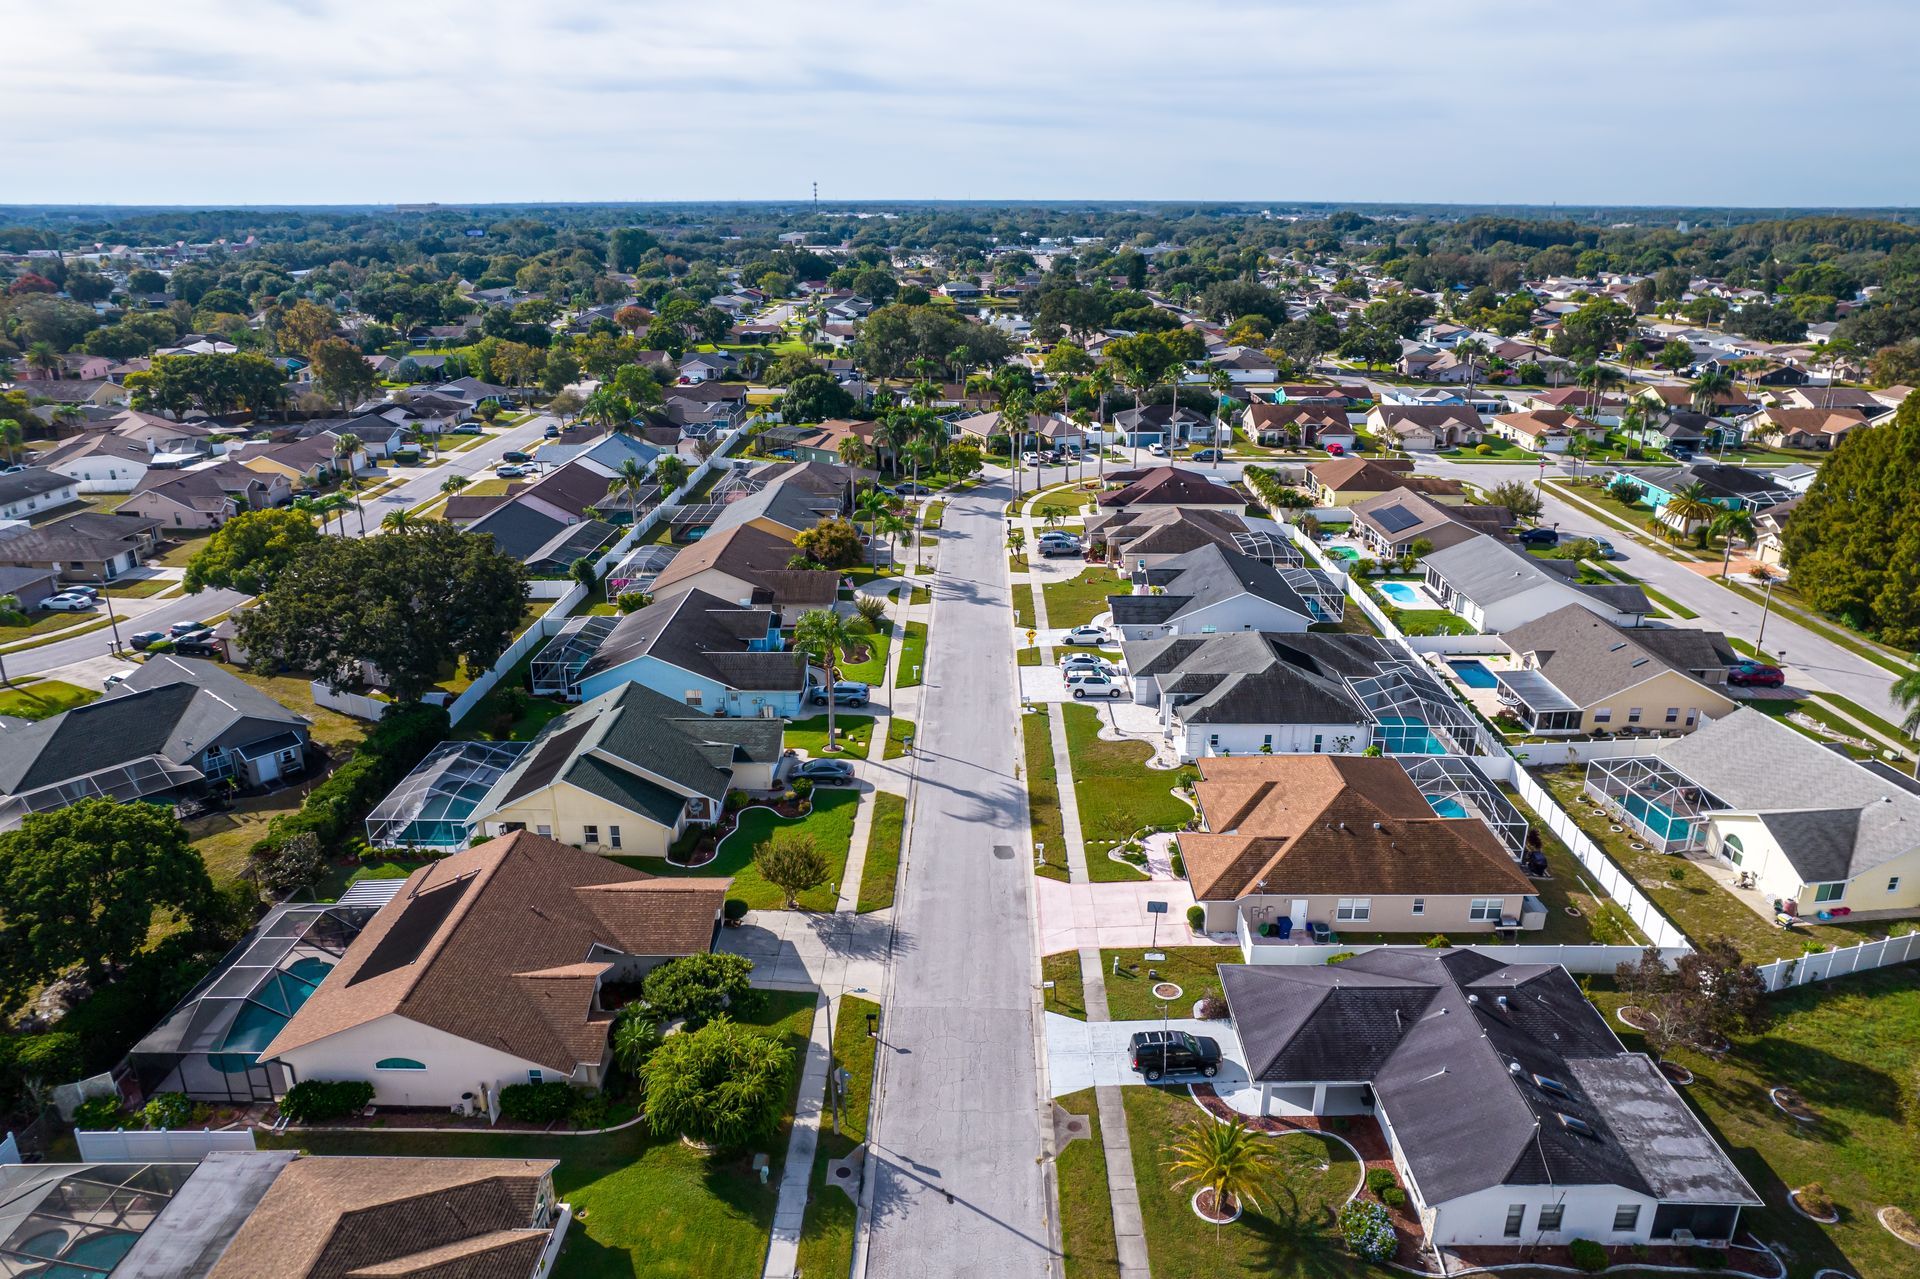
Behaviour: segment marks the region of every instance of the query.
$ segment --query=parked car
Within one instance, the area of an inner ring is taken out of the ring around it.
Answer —
[[[1748,660],[1729,667],[1728,682],[1731,686],[1777,688],[1785,685],[1784,670],[1774,665]]]
[[[1066,677],[1074,700],[1083,700],[1089,697],[1105,697],[1110,699],[1122,697],[1125,691],[1119,683],[1102,673],[1089,671],[1071,673]]]
[[[922,496],[931,494],[934,490],[928,486],[909,481],[895,485],[891,491],[897,496]]]
[[[157,630],[146,630],[133,633],[130,639],[130,646],[137,651],[145,650],[155,643],[169,638],[166,632]]]
[[[1108,637],[1103,627],[1084,625],[1069,629],[1062,637],[1062,642],[1073,645],[1100,645],[1107,642]]]
[[[224,654],[218,645],[212,641],[211,631],[174,641],[173,652],[181,656],[208,658],[223,658]]]
[[[1113,673],[1115,668],[1103,658],[1095,654],[1087,653],[1073,653],[1060,658],[1058,664],[1064,673],[1079,670],[1095,670]]]
[[[1330,456],[1337,457],[1344,456],[1346,452],[1346,448],[1343,444],[1336,442],[1329,442],[1325,447],[1327,452]]]
[[[1040,456],[1036,451],[1030,450],[1022,451],[1021,460],[1024,465],[1031,466],[1039,465],[1040,460]]]
[[[1619,553],[1609,539],[1602,537],[1594,537],[1590,539],[1594,542],[1601,558],[1610,559],[1620,558]]]
[[[1039,544],[1040,554],[1044,557],[1069,557],[1078,556],[1083,553],[1083,548],[1079,540],[1042,540]]]
[[[456,425],[450,429],[450,433],[464,435],[479,435],[484,434],[484,429],[480,424],[473,422],[465,422]]]
[[[793,769],[790,778],[808,780],[817,785],[848,785],[854,781],[854,768],[847,760],[822,758],[804,761]]]
[[[1223,451],[1217,448],[1207,448],[1196,451],[1193,455],[1193,460],[1198,462],[1215,463],[1225,461],[1225,455]]]
[[[518,478],[523,477],[530,473],[529,468],[516,464],[500,463],[495,465],[494,472],[497,478]]]
[[[1559,544],[1560,536],[1556,530],[1549,528],[1533,528],[1520,531],[1516,536],[1522,545],[1551,547]]]
[[[1059,529],[1048,529],[1038,533],[1038,540],[1042,541],[1053,540],[1064,540],[1079,541],[1079,535],[1071,530]]]
[[[1157,1082],[1163,1075],[1196,1073],[1209,1078],[1217,1075],[1221,1059],[1219,1042],[1211,1037],[1193,1035],[1184,1031],[1141,1031],[1129,1038],[1129,1059],[1131,1068],[1149,1082]]]
[[[183,621],[172,625],[168,630],[168,638],[178,639],[196,635],[204,632],[210,632],[212,628],[206,623],[202,621]]]
[[[533,462],[532,456],[522,451],[516,450],[506,450],[501,455],[501,461],[522,464]]]
[[[814,687],[811,691],[810,699],[814,705],[825,706],[830,699],[836,706],[863,707],[870,703],[870,685],[856,681],[841,681],[832,686],[831,692],[825,687]]]
[[[101,595],[100,589],[96,586],[84,584],[69,584],[64,589],[64,593],[82,595],[95,600],[99,600]]]
[[[1156,441],[1148,445],[1148,451],[1150,455],[1161,457],[1167,456],[1167,448],[1165,444],[1161,442]]]
[[[543,438],[551,440],[559,438],[562,432],[558,425],[548,425],[543,432]]]
[[[89,611],[96,606],[97,602],[92,596],[71,592],[67,592],[49,597],[41,604],[43,609],[54,611]]]

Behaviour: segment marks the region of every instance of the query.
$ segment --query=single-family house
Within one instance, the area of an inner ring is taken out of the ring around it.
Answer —
[[[1471,446],[1480,442],[1485,433],[1479,413],[1469,406],[1419,405],[1379,405],[1369,411],[1366,420],[1367,428],[1377,437],[1409,451],[1430,451]]]
[[[1090,518],[1085,522],[1084,535],[1089,544],[1113,563],[1131,571],[1210,544],[1244,552],[1267,551],[1293,565],[1303,559],[1292,544],[1266,534],[1253,534],[1240,516],[1231,512],[1170,506],[1140,506]]]
[[[614,1013],[600,994],[603,982],[633,981],[665,960],[710,950],[729,880],[653,876],[523,829],[420,867],[370,921],[260,1054],[303,1080],[358,1080],[373,1084],[375,1105],[445,1109],[460,1104],[496,1108],[501,1087],[554,1080],[597,1089],[605,1078]]]
[[[1829,451],[1855,429],[1866,424],[1868,418],[1857,409],[1818,409],[1770,407],[1760,411],[1747,424],[1747,435],[1774,446]]]
[[[1114,625],[1124,640],[1143,640],[1183,634],[1208,634],[1229,631],[1303,632],[1325,618],[1310,593],[1304,595],[1288,575],[1310,570],[1287,570],[1211,543],[1133,573],[1133,594],[1116,594],[1108,597]]]
[[[1162,405],[1148,405],[1135,409],[1124,409],[1112,415],[1111,426],[1128,446],[1137,447],[1158,443],[1173,445],[1188,441],[1212,441],[1214,424],[1213,419],[1203,412],[1183,403],[1176,412],[1172,404]]]
[[[809,681],[806,655],[786,648],[781,635],[782,613],[767,606],[743,606],[692,587],[656,595],[652,604],[621,617],[578,675],[578,696],[590,699],[629,683],[640,684],[706,715],[798,717]]]
[[[1314,464],[1308,468],[1316,505],[1323,508],[1346,507],[1399,490],[1411,491],[1438,503],[1451,506],[1467,504],[1467,492],[1460,482],[1436,476],[1414,475],[1411,459],[1388,459],[1340,458]]]
[[[1239,418],[1243,435],[1264,447],[1320,446],[1338,445],[1343,449],[1352,449],[1357,441],[1344,408],[1335,405],[1289,402],[1280,404],[1257,402],[1248,405]]]
[[[1739,704],[1727,691],[1727,670],[1738,658],[1720,632],[1651,626],[1622,628],[1577,605],[1568,605],[1503,632],[1500,638],[1515,658],[1515,666],[1494,669],[1499,698],[1533,734],[1686,733],[1733,712]]]
[[[1566,409],[1539,409],[1504,413],[1494,416],[1488,426],[1488,433],[1507,440],[1529,450],[1542,453],[1565,453],[1575,437],[1593,440],[1605,435],[1604,428]]]
[[[1244,495],[1199,473],[1170,465],[1110,472],[1107,479],[1118,486],[1101,492],[1096,499],[1100,511],[1109,512],[1139,508],[1176,506],[1188,510],[1201,510],[1239,514],[1248,503]]]
[[[1779,407],[1828,410],[1853,410],[1859,412],[1870,421],[1877,420],[1895,410],[1904,398],[1903,388],[1893,387],[1877,390],[1866,388],[1838,386],[1808,386],[1792,388],[1778,395],[1775,400]]]
[[[1756,513],[1798,495],[1767,471],[1712,463],[1694,463],[1677,467],[1646,467],[1620,471],[1608,481],[1623,476],[1640,487],[1642,495],[1640,499],[1665,519],[1664,510],[1674,494],[1697,483],[1706,502],[1731,510],[1744,510]]]
[[[1753,518],[1756,536],[1749,554],[1756,562],[1773,567],[1783,566],[1785,561],[1784,530],[1793,513],[1804,498],[1805,494],[1797,494],[1787,500],[1765,508]]]
[[[110,581],[139,567],[158,546],[159,521],[134,515],[83,512],[37,527],[0,528],[0,566],[57,570],[65,581]]]
[[[1425,584],[1441,605],[1461,615],[1481,633],[1501,633],[1569,604],[1578,604],[1612,623],[1638,626],[1653,608],[1640,588],[1631,584],[1589,585],[1576,582],[1577,565],[1571,561],[1541,559],[1522,552],[1506,541],[1479,535],[1425,556]]]
[[[789,568],[789,564],[797,553],[792,537],[770,532],[748,521],[705,534],[700,540],[680,550],[656,578],[653,589],[657,596],[678,586],[695,587],[711,595],[736,604],[752,603],[776,606],[794,615],[812,608],[831,608],[837,599],[839,574],[831,570]]]
[[[1507,507],[1445,504],[1404,487],[1352,504],[1351,533],[1379,559],[1397,558],[1425,542],[1428,553],[1481,535],[1498,537],[1516,522]]]
[[[41,456],[39,464],[77,481],[80,493],[131,492],[155,468],[157,455],[150,445],[107,431],[91,431],[63,443]]]
[[[0,475],[0,521],[26,521],[79,501],[80,481],[68,474],[45,467],[31,467]]]
[[[1698,410],[1692,385],[1684,383],[1666,384],[1650,384],[1638,393],[1640,398],[1658,410],[1668,411],[1683,410]],[[1752,413],[1760,407],[1749,395],[1733,387],[1714,395],[1710,408],[1713,416],[1723,418],[1737,418]],[[1805,393],[1796,390],[1788,395]]]
[[[0,596],[9,595],[18,601],[19,609],[26,612],[37,610],[45,600],[61,591],[59,572],[50,568],[32,568],[0,567]]]
[[[166,529],[215,529],[240,512],[282,507],[292,500],[292,483],[282,474],[252,470],[236,462],[224,461],[186,471],[155,470],[149,473],[118,508],[118,512],[157,519]]]

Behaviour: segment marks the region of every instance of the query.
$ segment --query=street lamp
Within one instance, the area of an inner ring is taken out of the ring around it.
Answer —
[[[1760,652],[1763,647],[1765,626],[1770,612],[1771,593],[1775,579],[1771,576],[1766,579],[1763,603],[1763,611],[1755,644],[1755,653],[1756,659],[1760,659]]]

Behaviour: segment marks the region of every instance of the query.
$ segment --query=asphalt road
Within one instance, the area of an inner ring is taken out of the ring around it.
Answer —
[[[130,619],[119,624],[120,639],[124,642],[137,630],[164,629],[180,621],[206,620],[230,610],[250,597],[230,590],[214,589],[195,595],[158,600],[114,600],[114,612]],[[4,655],[7,673],[13,677],[42,673],[86,659],[100,657],[111,651],[114,631],[108,626],[85,634]],[[105,617],[104,609],[94,613],[95,618]]]
[[[911,803],[911,845],[898,897],[891,983],[881,1036],[885,1057],[870,1157],[875,1171],[867,1272],[882,1279],[918,1279],[930,1275],[1002,1279],[1055,1274],[1049,1224],[1053,1196],[1047,1173],[1047,1103],[1040,1085],[1037,967],[1030,928],[1031,882],[1024,787],[1014,771],[1020,745],[1002,509],[1009,489],[1002,480],[949,499],[944,518],[915,790]]]

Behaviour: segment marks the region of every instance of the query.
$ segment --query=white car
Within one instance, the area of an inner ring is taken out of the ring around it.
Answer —
[[[528,469],[520,464],[500,463],[494,467],[495,475],[499,478],[519,478],[528,474]]]
[[[1119,684],[1105,676],[1088,671],[1085,678],[1076,679],[1073,675],[1069,675],[1068,682],[1074,699],[1079,700],[1089,697],[1098,697],[1117,698],[1123,695],[1123,690]]]
[[[1096,646],[1106,643],[1108,638],[1103,628],[1087,625],[1073,628],[1063,634],[1062,642],[1069,645]]]
[[[76,593],[63,593],[47,598],[42,605],[44,609],[55,611],[87,611],[96,607],[97,602],[92,596]]]
[[[1118,681],[1118,671],[1105,662],[1098,665],[1084,665],[1063,667],[1063,677],[1068,686],[1094,681]]]
[[[1148,447],[1148,451],[1152,456],[1163,457],[1167,456],[1167,447],[1162,443],[1157,441],[1152,443]]]
[[[1039,464],[1040,458],[1039,454],[1033,450],[1024,451],[1021,455],[1022,463],[1027,466],[1035,466]]]

